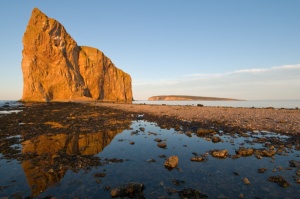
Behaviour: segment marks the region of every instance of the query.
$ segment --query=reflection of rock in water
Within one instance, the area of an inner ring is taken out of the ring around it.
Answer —
[[[67,170],[70,169],[77,171],[81,168],[89,166],[94,166],[100,163],[99,159],[92,156],[102,151],[113,139],[118,134],[124,130],[120,129],[119,130],[94,133],[84,134],[75,133],[69,134],[47,135],[41,135],[35,138],[22,143],[23,147],[22,152],[26,159],[22,162],[22,166],[29,184],[32,190],[32,195],[37,196],[48,187],[52,186],[61,180],[64,176]]]

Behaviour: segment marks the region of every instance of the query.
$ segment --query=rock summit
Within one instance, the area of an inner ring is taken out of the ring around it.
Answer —
[[[60,23],[54,19],[48,17],[38,9],[34,8],[23,38],[23,42],[24,48],[22,53],[23,57],[22,61],[23,81],[24,83],[22,101],[55,101],[85,99],[91,100],[132,101],[132,96],[131,78],[130,75],[117,68],[108,57],[105,56],[103,52],[95,48],[83,46],[78,46],[75,40],[71,37]]]

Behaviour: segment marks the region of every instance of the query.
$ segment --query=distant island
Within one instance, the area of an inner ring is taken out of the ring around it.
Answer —
[[[195,96],[176,95],[161,95],[159,96],[153,96],[148,98],[149,101],[163,101],[161,100],[170,101],[243,101],[243,100],[228,98],[209,97]]]

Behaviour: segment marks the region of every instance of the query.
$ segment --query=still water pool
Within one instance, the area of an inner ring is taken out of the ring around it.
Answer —
[[[214,135],[210,134],[200,136],[193,133],[169,129],[162,129],[157,124],[142,120],[132,121],[128,129],[85,134],[45,134],[24,141],[21,136],[9,137],[5,139],[19,139],[19,144],[10,146],[19,152],[19,159],[8,158],[1,153],[0,158],[0,196],[9,198],[28,197],[44,198],[48,196],[59,198],[111,198],[110,189],[132,182],[143,183],[145,187],[143,194],[145,198],[180,198],[178,192],[189,188],[197,190],[211,198],[297,198],[300,193],[299,175],[300,165],[298,146],[288,144],[290,137],[266,132],[259,132],[239,134],[227,134],[220,132]],[[174,155],[179,158],[178,166],[171,170],[164,167],[165,158]],[[289,186],[285,188],[276,183],[268,181],[273,176],[281,176],[288,182]],[[213,150],[224,150],[228,150],[228,155],[222,159],[211,156]],[[254,152],[245,156],[237,156],[237,151],[242,147],[246,149],[252,148]],[[262,150],[276,150],[276,154],[267,157],[262,153],[258,152]],[[166,148],[157,147],[157,137],[167,144]],[[190,161],[194,157],[203,157],[204,161],[198,162]],[[221,138],[221,141],[216,143],[212,142],[213,136]],[[258,172],[262,167],[264,172]],[[245,183],[245,177],[250,183]]]

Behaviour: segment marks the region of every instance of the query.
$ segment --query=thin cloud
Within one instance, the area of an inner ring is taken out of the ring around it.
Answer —
[[[298,65],[286,65],[274,67],[270,68],[272,69],[283,69],[287,70],[292,69],[300,69],[300,64],[296,64]]]
[[[246,73],[256,74],[259,73],[266,72],[270,69],[242,69],[244,70],[240,70],[234,71],[228,74]]]
[[[135,98],[143,99],[147,99],[149,96],[161,94],[184,94],[188,95],[211,96],[225,97],[241,99],[300,99],[300,92],[298,92],[298,85],[300,85],[300,64],[296,65],[286,65],[260,69],[246,69],[229,72],[221,74],[217,73],[207,74],[195,74],[185,75],[180,78],[153,80],[141,80],[133,81],[133,87]]]

